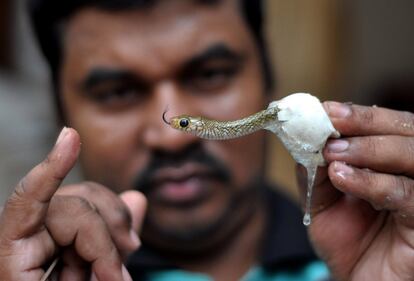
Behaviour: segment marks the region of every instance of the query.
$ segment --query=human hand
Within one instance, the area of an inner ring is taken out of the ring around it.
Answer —
[[[324,156],[328,163],[328,167],[319,169],[315,185],[312,207],[312,223],[309,228],[310,237],[318,253],[327,262],[336,280],[414,280],[414,132],[414,114],[389,110],[390,109],[325,102],[324,106],[334,125],[343,137],[336,140],[329,140],[324,151]],[[301,166],[297,177],[304,195],[306,186],[306,171]]]
[[[126,210],[124,206],[114,194],[109,195],[109,191],[100,192],[98,197],[107,203],[108,209],[114,207],[119,208],[118,214],[110,215],[106,212],[100,213],[102,204],[94,200],[87,200],[88,195],[79,196],[80,192],[84,195],[87,185],[67,187],[59,191],[60,195],[55,192],[63,179],[73,166],[78,156],[80,149],[79,135],[72,129],[65,128],[61,133],[55,146],[46,159],[27,174],[16,187],[13,193],[7,201],[0,218],[0,280],[20,280],[39,281],[44,272],[44,265],[49,261],[59,252],[62,258],[63,265],[59,280],[85,280],[90,277],[88,271],[92,270],[98,280],[131,280],[126,270],[123,266],[119,252],[125,253],[138,245],[138,239],[131,239],[129,228],[121,225],[126,220],[114,218]],[[134,196],[129,193],[124,195],[127,202],[135,201]],[[139,228],[139,214],[133,222],[133,227]],[[121,230],[113,230],[116,224]],[[94,189],[99,188],[94,185]]]
[[[58,201],[55,207],[59,208],[59,201],[69,199],[82,201],[91,206],[100,216],[105,223],[111,237],[122,258],[126,258],[129,254],[140,246],[140,240],[137,234],[140,230],[141,224],[144,218],[146,207],[146,199],[142,193],[135,191],[127,191],[120,194],[119,196],[104,186],[93,182],[85,182],[64,186],[58,189],[52,200],[49,213],[60,211],[53,209],[55,201]],[[92,232],[96,230],[91,229]]]

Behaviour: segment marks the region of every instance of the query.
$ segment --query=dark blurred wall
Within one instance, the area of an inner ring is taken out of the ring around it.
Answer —
[[[35,45],[25,13],[25,0],[0,0],[0,133],[0,207],[19,179],[44,157],[53,143],[53,139],[56,134],[54,118],[49,101],[49,90],[46,67]]]
[[[381,95],[381,88],[405,81],[414,81],[414,0],[354,0],[350,1],[342,0],[346,2],[347,18],[347,30],[344,42],[346,51],[344,54],[346,63],[344,67],[345,74],[344,79],[345,83],[344,90],[348,99],[358,103],[375,104]]]
[[[12,51],[11,44],[11,14],[12,16],[10,1],[8,0],[2,0],[0,3],[0,68],[9,68],[12,64],[11,57],[12,59],[11,49]]]

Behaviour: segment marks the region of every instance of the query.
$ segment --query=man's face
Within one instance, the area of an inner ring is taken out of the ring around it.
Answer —
[[[64,56],[61,74],[61,89],[64,111],[68,125],[78,130],[82,139],[81,161],[86,178],[104,184],[118,193],[129,189],[142,189],[148,198],[149,206],[144,237],[156,243],[167,243],[168,239],[193,239],[206,234],[223,235],[242,222],[252,208],[252,198],[249,192],[254,181],[262,174],[264,134],[258,133],[243,138],[226,141],[207,141],[172,129],[162,121],[162,115],[168,106],[167,116],[189,114],[221,120],[229,120],[241,118],[262,109],[265,105],[264,89],[257,47],[240,13],[237,1],[223,1],[217,4],[201,4],[196,1],[161,1],[151,7],[126,11],[105,11],[86,7],[74,15],[68,23],[64,41]]]

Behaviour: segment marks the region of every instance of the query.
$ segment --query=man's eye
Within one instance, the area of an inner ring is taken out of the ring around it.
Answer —
[[[101,104],[107,106],[115,106],[128,105],[137,102],[142,96],[142,92],[134,86],[130,85],[121,85],[119,86],[115,86],[97,89],[91,91],[90,95],[92,99]]]
[[[197,90],[206,91],[217,90],[228,85],[237,72],[238,68],[235,66],[228,66],[224,67],[207,67],[197,70],[188,77],[187,78],[186,84],[193,88]]]

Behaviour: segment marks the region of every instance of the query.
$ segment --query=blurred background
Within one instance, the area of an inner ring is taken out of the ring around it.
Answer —
[[[268,0],[266,5],[268,41],[275,69],[278,98],[294,92],[309,92],[324,100],[350,101],[367,105],[387,106],[393,108],[414,111],[414,1],[410,0],[308,0]],[[40,55],[30,29],[30,25],[25,17],[24,0],[1,0],[0,5],[0,206],[16,182],[34,165],[41,160],[53,144],[57,131],[50,95],[49,76],[48,70]],[[294,163],[276,138],[271,138],[272,148],[269,157],[270,164],[268,174],[271,179],[281,185],[287,193],[295,197]],[[79,173],[75,170],[67,181],[71,182],[79,179]]]

